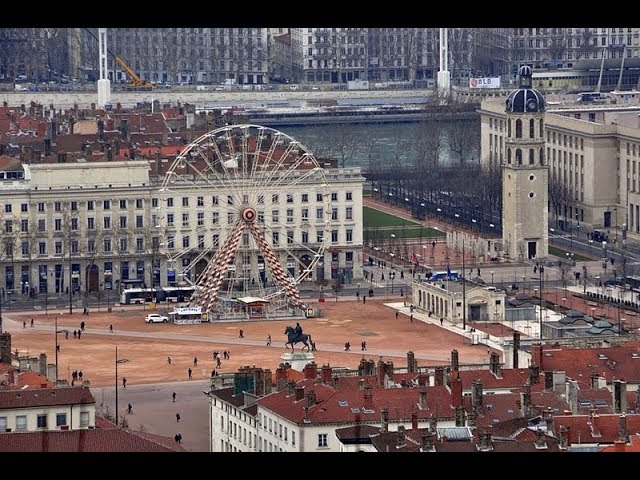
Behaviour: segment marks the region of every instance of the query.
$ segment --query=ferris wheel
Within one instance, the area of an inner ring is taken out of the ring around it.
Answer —
[[[271,128],[248,124],[221,127],[202,135],[182,150],[166,171],[160,190],[165,206],[163,252],[183,282],[197,287],[190,304],[212,314],[226,314],[234,308],[236,299],[260,299],[272,309],[305,308],[300,299],[299,286],[324,278],[324,252],[330,239],[332,213],[331,196],[324,171],[310,150],[288,135]],[[198,204],[185,206],[184,196]]]

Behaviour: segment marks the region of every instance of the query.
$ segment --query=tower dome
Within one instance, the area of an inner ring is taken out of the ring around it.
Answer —
[[[545,111],[545,103],[543,95],[538,91],[532,88],[532,69],[529,65],[524,65],[519,68],[518,74],[520,83],[519,88],[511,92],[506,99],[506,113],[537,113]]]

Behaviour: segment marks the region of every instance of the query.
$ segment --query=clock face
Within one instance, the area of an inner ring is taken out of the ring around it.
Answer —
[[[537,108],[537,103],[536,101],[532,99],[527,102],[527,106],[528,110],[536,110]]]

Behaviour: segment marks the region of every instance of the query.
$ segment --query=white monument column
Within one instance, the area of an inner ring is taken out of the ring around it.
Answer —
[[[110,81],[107,75],[107,28],[99,28],[98,36],[99,48],[99,80],[97,81],[98,101],[98,106],[103,108],[111,104],[110,93]]]
[[[439,28],[440,45],[439,52],[439,69],[437,77],[437,83],[438,93],[441,103],[446,103],[446,101],[449,97],[451,88],[450,75],[448,67],[448,28]]]

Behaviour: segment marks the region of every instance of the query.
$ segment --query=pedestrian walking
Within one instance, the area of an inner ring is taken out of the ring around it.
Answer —
[[[239,338],[244,338],[243,331],[241,328],[239,331]]]
[[[80,330],[83,331],[84,331],[85,327],[85,323],[83,320],[80,324]]]
[[[69,334],[68,330],[65,330],[65,339],[68,339]]]
[[[81,382],[82,380],[83,375],[82,371],[79,371],[78,373],[78,377]]]
[[[23,328],[26,328],[26,321],[23,321]]]
[[[180,444],[182,440],[182,435],[180,434],[176,434],[174,438],[177,443]]]
[[[267,341],[266,346],[271,346],[271,335],[269,334],[267,338]]]
[[[172,361],[172,360],[171,356],[168,356],[167,359],[168,364],[171,365]]]
[[[397,310],[395,313],[395,318],[398,319],[399,313]]]
[[[109,332],[112,333],[113,333],[113,326],[111,323],[109,327]]]
[[[192,379],[192,370],[190,367],[188,370],[188,379]]]
[[[350,351],[350,344],[347,340],[347,342],[345,342],[345,351]]]
[[[34,320],[35,319],[31,318],[30,327],[32,327],[33,329],[34,325]]]
[[[363,304],[367,303],[366,302],[366,296],[363,295],[363,299],[361,300],[363,300]]]
[[[74,339],[77,338],[77,332],[75,329],[73,332]]]
[[[221,366],[221,361],[219,357],[217,357],[216,362],[216,368],[220,368]]]
[[[179,424],[180,421],[180,417],[181,418],[179,413],[176,413],[176,420]]]
[[[132,406],[129,402],[127,410],[128,414],[132,414]]]
[[[440,317],[440,323],[442,327],[443,324],[443,317]]]
[[[213,378],[216,374],[216,373],[215,369],[212,369],[211,374],[211,378]]]
[[[172,396],[173,403],[175,403],[176,399],[176,392],[174,392],[173,391]]]
[[[410,322],[413,322],[413,314],[411,314],[410,317]]]
[[[78,330],[77,334],[78,338],[79,340],[81,335],[81,330]]]
[[[127,379],[124,376],[122,379],[123,388],[126,388]]]
[[[197,367],[198,360],[197,357],[194,357],[193,362],[194,367]]]

